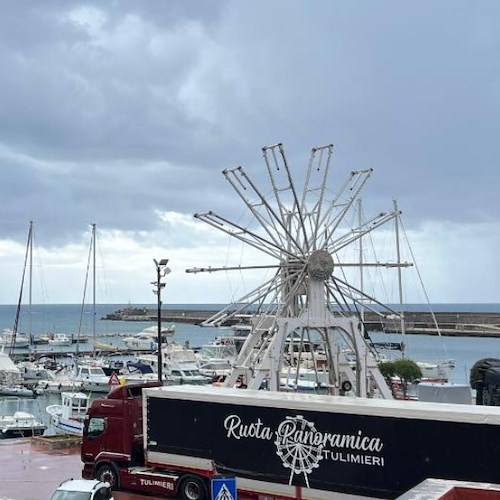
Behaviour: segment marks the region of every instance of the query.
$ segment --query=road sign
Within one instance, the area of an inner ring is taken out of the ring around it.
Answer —
[[[236,481],[235,477],[219,476],[215,476],[211,481],[212,496],[212,500],[237,500],[237,496]]]
[[[112,373],[108,381],[108,385],[120,385],[120,381],[118,375],[115,373],[117,372],[112,372]]]

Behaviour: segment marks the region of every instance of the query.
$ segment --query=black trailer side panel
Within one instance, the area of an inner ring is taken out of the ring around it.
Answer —
[[[500,479],[500,426],[483,424],[309,411],[163,398],[148,397],[147,409],[148,421],[148,451],[176,454],[213,459],[219,472],[268,481],[361,495],[394,498],[429,477],[438,478],[499,483]]]

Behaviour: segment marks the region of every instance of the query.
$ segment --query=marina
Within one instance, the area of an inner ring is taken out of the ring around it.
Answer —
[[[5,334],[11,360],[32,362],[14,375],[33,378],[36,365],[50,376],[30,386],[43,415],[35,427],[35,414],[21,408],[2,417],[8,423],[32,423],[31,436],[67,433],[81,438],[82,477],[109,482],[112,488],[181,497],[185,500],[206,500],[212,479],[220,474],[235,475],[242,498],[326,498],[329,494],[393,499],[434,475],[464,481],[495,482],[496,462],[487,459],[493,452],[500,414],[494,394],[498,387],[487,376],[495,366],[478,369],[474,387],[469,385],[469,370],[480,358],[480,352],[466,345],[481,336],[481,349],[498,342],[499,314],[491,310],[410,310],[401,304],[385,304],[364,290],[364,266],[396,269],[402,298],[401,270],[412,265],[401,260],[399,242],[396,261],[368,263],[360,253],[358,262],[334,261],[345,242],[358,243],[376,227],[392,222],[398,234],[401,213],[394,200],[392,210],[380,213],[368,222],[362,221],[359,194],[372,169],[354,171],[343,187],[347,208],[339,211],[336,199],[324,208],[323,198],[332,145],[313,149],[300,205],[281,143],[263,149],[273,193],[266,199],[240,167],[223,173],[267,235],[263,237],[211,212],[195,214],[198,219],[257,248],[276,260],[274,276],[230,305],[162,309],[161,293],[169,259],[154,260],[158,277],[154,284],[158,307],[128,305],[103,312],[95,297],[95,224],[93,224],[86,283],[93,269],[93,303],[79,309],[79,322],[45,331],[33,325],[34,305],[28,307],[30,345],[15,345],[16,333],[22,331],[22,302],[17,305],[13,330]],[[337,228],[351,206],[360,225],[338,238],[317,229],[317,223]],[[334,274],[336,267],[358,267],[361,285]],[[463,442],[480,459],[465,470],[459,453]],[[206,358],[211,347],[233,345],[231,358]],[[314,167],[326,170],[319,190],[311,185]],[[288,178],[284,187],[278,188],[271,165]],[[227,267],[187,269],[188,273],[228,271]],[[413,452],[401,461],[401,435]],[[455,356],[450,344],[462,345],[470,357]],[[228,270],[253,270],[260,266],[242,264]],[[230,361],[224,372],[214,369],[219,361]],[[295,200],[292,211],[282,201],[289,196]],[[250,201],[246,191],[252,191],[261,202]],[[307,207],[312,192],[321,199]],[[91,317],[84,327],[85,310]],[[444,440],[442,447],[436,441],[437,434]]]

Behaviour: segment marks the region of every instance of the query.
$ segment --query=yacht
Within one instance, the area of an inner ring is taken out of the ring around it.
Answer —
[[[195,351],[185,346],[179,344],[175,342],[171,342],[162,348],[162,371],[165,383],[169,385],[172,384],[195,384],[199,385],[211,383],[212,377],[203,374],[200,370]],[[147,364],[151,366],[154,372],[158,372],[158,354],[144,354],[138,356],[139,361]]]
[[[145,351],[149,351],[154,352],[158,347],[158,328],[155,326],[146,328],[137,334],[123,338],[123,341],[128,348],[132,350]],[[168,327],[163,327],[161,330],[161,340],[163,346],[168,343],[170,338],[175,334],[175,325],[171,325]]]

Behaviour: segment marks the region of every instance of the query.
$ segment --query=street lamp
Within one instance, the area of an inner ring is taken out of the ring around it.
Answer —
[[[157,296],[157,314],[158,334],[157,332],[158,340],[158,380],[163,383],[162,370],[162,336],[161,334],[162,330],[161,325],[162,321],[161,308],[162,303],[161,298],[161,290],[165,287],[165,283],[160,280],[172,271],[167,267],[168,259],[162,259],[159,261],[153,258],[156,270],[156,281],[150,283],[156,287],[153,291]]]

